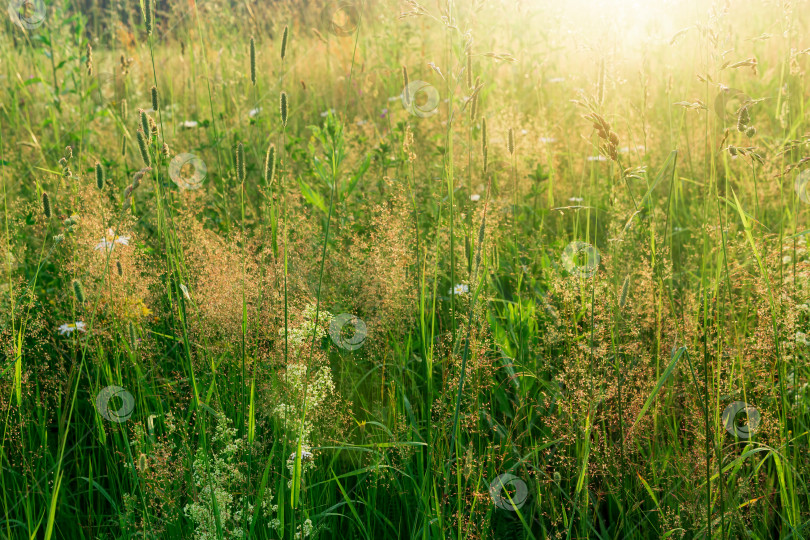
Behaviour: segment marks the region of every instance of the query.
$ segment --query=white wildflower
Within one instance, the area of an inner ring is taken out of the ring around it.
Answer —
[[[95,247],[96,250],[108,249],[110,250],[114,249],[116,243],[123,245],[129,245],[129,236],[117,236],[111,227],[107,232],[107,234]]]
[[[467,284],[458,284],[449,291],[448,290],[448,294],[455,294],[453,295],[465,294],[469,292],[469,288]]]
[[[62,324],[58,329],[61,336],[67,334],[69,337],[72,333],[72,332],[77,330],[82,332],[86,332],[86,323],[81,321],[77,321],[74,323],[68,323]]]

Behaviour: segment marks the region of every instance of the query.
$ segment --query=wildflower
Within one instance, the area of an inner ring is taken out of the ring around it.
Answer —
[[[125,245],[129,244],[129,236],[116,236],[112,228],[107,230],[107,235],[95,246],[95,250],[108,249],[113,250],[115,243]]]
[[[383,108],[380,115],[381,118],[385,118],[388,112],[388,110],[387,108]]]
[[[570,203],[571,202],[583,202],[584,200],[583,198],[579,197],[572,197],[568,199]]]
[[[249,112],[249,115],[250,117],[254,117],[258,115],[262,110],[262,107],[258,107],[253,109],[252,108]],[[192,127],[196,127],[196,122],[194,122],[195,126]]]
[[[606,161],[607,159],[605,156],[601,155],[598,155],[594,156],[589,156],[587,157],[587,161]]]
[[[480,195],[478,194],[471,194],[470,196],[470,200],[473,201],[479,201],[480,199]]]
[[[336,111],[332,108],[331,108],[326,111],[321,112],[320,115],[322,117],[327,117],[330,113],[334,114],[335,112]]]
[[[302,461],[305,461],[310,459],[314,456],[313,455],[312,453],[304,449],[302,449],[301,456]],[[293,452],[288,459],[293,461],[296,457],[296,452]]]
[[[807,346],[810,345],[807,334],[806,334],[802,332],[796,332],[795,339],[797,343]]]
[[[540,140],[540,142],[548,144],[548,143],[552,143],[556,142],[556,139],[549,137],[542,137],[538,140]]]
[[[448,290],[448,294],[455,294],[453,295],[465,294],[469,292],[469,288],[467,284],[458,284],[449,291]]]
[[[74,323],[68,323],[62,324],[58,329],[61,336],[67,334],[69,337],[72,333],[72,332],[77,330],[82,332],[86,332],[86,323],[81,321],[77,321]]]

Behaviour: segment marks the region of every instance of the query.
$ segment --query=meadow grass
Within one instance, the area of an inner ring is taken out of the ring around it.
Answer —
[[[2,182],[0,369],[0,537],[5,538],[229,538],[474,539],[804,538],[810,535],[808,392],[810,131],[807,124],[810,2],[575,0],[571,2],[466,0],[302,2],[12,0],[0,36],[0,178]]]

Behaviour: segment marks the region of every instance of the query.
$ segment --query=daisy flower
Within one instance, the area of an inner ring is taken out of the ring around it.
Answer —
[[[62,325],[58,328],[60,335],[66,335],[70,336],[72,332],[78,330],[82,332],[86,332],[86,322],[78,321],[74,323],[66,323]]]
[[[96,250],[108,249],[111,250],[114,248],[115,243],[125,245],[129,244],[129,236],[116,236],[112,228],[107,230],[107,234],[95,247]]]
[[[450,294],[456,294],[454,295],[464,294],[469,292],[469,288],[468,285],[464,284],[457,284],[452,290],[447,293]]]

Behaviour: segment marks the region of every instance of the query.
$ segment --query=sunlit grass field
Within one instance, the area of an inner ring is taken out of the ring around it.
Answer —
[[[9,0],[0,32],[0,305],[0,537],[11,539],[642,539],[810,538],[809,444],[810,266],[810,123],[804,118],[810,99],[810,3],[806,0],[570,0],[338,0]]]

